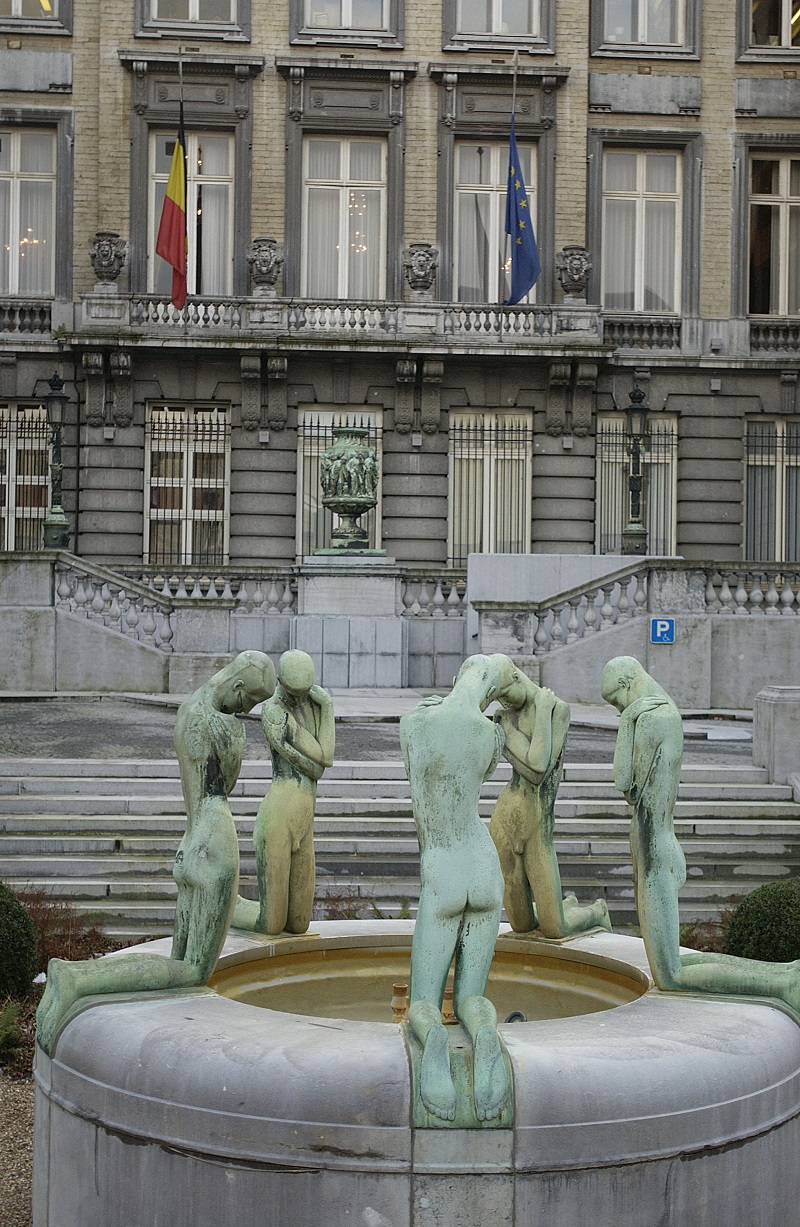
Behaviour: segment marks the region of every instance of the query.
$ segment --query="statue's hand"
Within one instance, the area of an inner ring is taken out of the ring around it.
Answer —
[[[441,704],[443,701],[443,696],[435,695],[424,697],[417,705],[418,708],[435,706]]]
[[[536,696],[535,703],[537,709],[548,710],[553,710],[558,700],[556,695],[550,688],[541,687]]]
[[[332,706],[332,698],[321,686],[314,684],[309,691],[309,698],[320,707]]]

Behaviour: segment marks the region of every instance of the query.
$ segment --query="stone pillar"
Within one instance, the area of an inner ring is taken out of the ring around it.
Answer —
[[[770,782],[784,785],[792,774],[800,774],[800,686],[768,686],[757,694],[754,705],[753,752],[754,765],[767,768]]]

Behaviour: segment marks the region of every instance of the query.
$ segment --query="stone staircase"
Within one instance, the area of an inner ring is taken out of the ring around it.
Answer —
[[[43,888],[65,899],[112,935],[125,938],[170,932],[176,895],[170,867],[185,824],[176,761],[38,759],[0,762],[0,879],[14,888]],[[748,766],[684,766],[675,827],[687,856],[688,879],[681,897],[684,920],[709,918],[757,885],[800,872],[800,805],[794,802],[791,788],[768,784],[765,771]],[[316,829],[318,915],[414,913],[418,892],[418,849],[407,780],[401,761],[337,762],[319,784]],[[611,765],[566,765],[557,808],[557,844],[564,888],[587,900],[604,893],[616,925],[635,923],[626,803],[613,786]],[[250,761],[244,764],[231,804],[241,834],[242,893],[256,896],[252,831],[256,810],[270,780],[270,761]],[[487,821],[498,793],[510,772],[503,763],[484,788],[481,811]]]

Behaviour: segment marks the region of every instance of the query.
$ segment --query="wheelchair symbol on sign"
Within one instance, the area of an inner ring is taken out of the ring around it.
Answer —
[[[675,644],[675,628],[676,624],[674,618],[651,618],[651,628],[650,641],[654,644]]]

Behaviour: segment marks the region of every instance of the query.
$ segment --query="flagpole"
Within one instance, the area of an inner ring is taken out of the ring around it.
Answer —
[[[514,122],[516,103],[517,81],[519,61],[519,49],[516,47],[514,52],[512,86],[511,119],[512,126]],[[503,282],[505,277],[505,268],[509,258],[509,248],[510,236],[506,230],[505,240],[504,257],[502,268],[503,276]],[[504,331],[505,313],[503,300],[501,300],[500,329],[500,343],[504,338]]]

